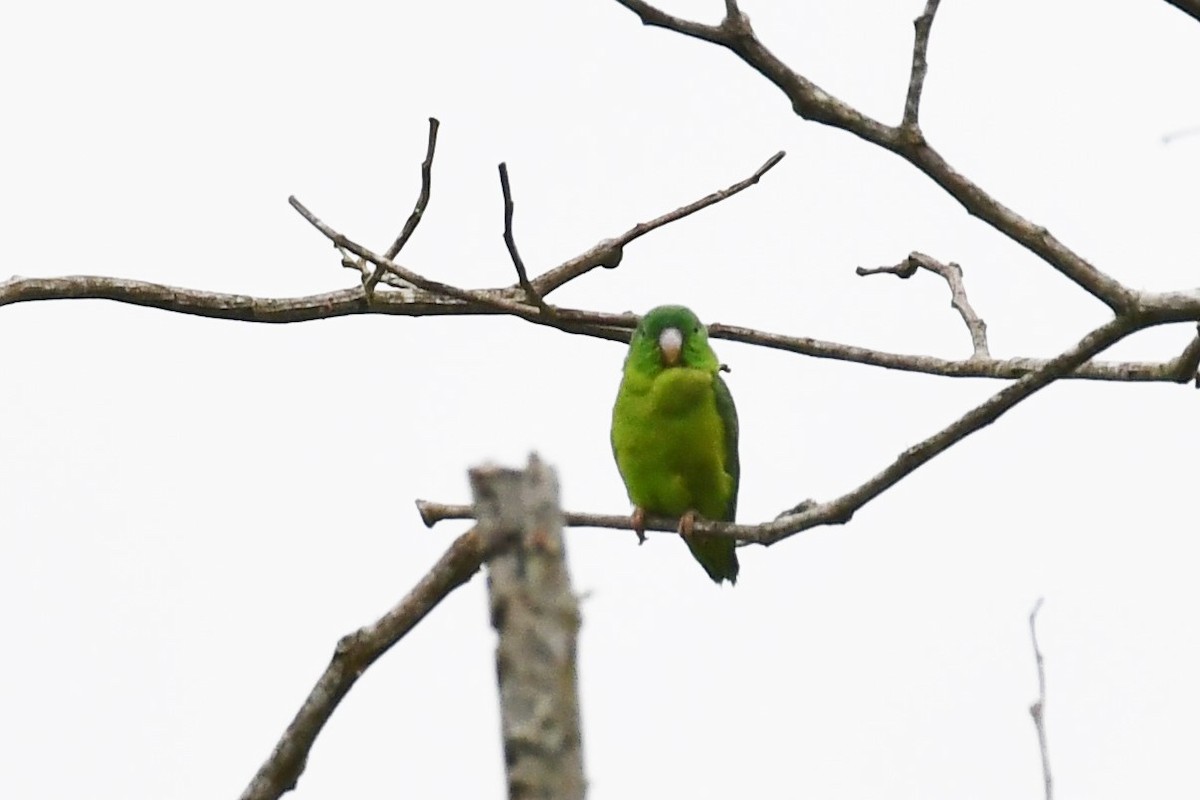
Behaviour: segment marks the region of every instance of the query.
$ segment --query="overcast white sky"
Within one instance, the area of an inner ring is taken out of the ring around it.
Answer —
[[[263,296],[293,296],[354,285],[325,241],[286,205],[292,192],[341,231],[382,250],[413,205],[429,115],[443,121],[430,210],[401,261],[430,277],[472,287],[511,283],[495,164],[509,162],[524,260],[537,272],[633,225],[746,176],[779,148],[789,155],[757,188],[631,245],[619,270],[594,272],[552,296],[555,303],[616,312],[686,302],[705,319],[898,351],[966,357],[970,343],[938,279],[855,278],[854,267],[896,262],[914,248],[960,264],[997,356],[1052,355],[1104,319],[1105,310],[1035,258],[983,226],[897,157],[795,117],[781,94],[725,50],[643,26],[616,2],[398,3],[110,3],[10,3],[0,35],[0,276],[98,273]],[[568,507],[622,513],[629,507],[609,450],[608,423],[624,348],[507,319],[353,318],[268,328],[88,300],[0,308],[0,796],[8,798],[220,798],[240,794],[327,662],[337,638],[380,615],[418,579],[465,524],[422,528],[412,499],[467,500],[466,468],[488,459],[517,464],[533,449],[557,467]],[[1041,595],[1050,745],[1059,798],[1195,797],[1200,710],[1196,498],[1199,393],[1184,386],[1057,384],[887,492],[844,527],[812,530],[771,549],[744,549],[738,587],[715,588],[676,539],[591,530],[569,532],[570,568],[585,599],[580,658],[585,756],[592,798],[1040,798],[1036,737],[1026,709],[1037,691],[1026,616]],[[927,136],[958,168],[1124,282],[1156,290],[1200,285],[1200,136],[1163,146],[1162,134],[1200,123],[1200,26],[1163,2],[946,1],[934,29],[923,115]],[[361,680],[317,742],[296,798],[504,796],[492,649],[481,577],[459,591]],[[717,342],[742,418],[741,522],[763,521],[805,497],[828,498],[853,487],[1002,384],[899,374]],[[900,118],[918,0],[744,1],[763,41],[822,87],[889,123]],[[1110,356],[1172,358],[1193,334],[1186,326],[1141,334]],[[715,22],[721,2],[673,3],[676,13]]]

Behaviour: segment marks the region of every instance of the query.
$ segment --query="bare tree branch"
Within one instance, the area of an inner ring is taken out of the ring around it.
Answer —
[[[576,668],[576,641],[581,619],[566,566],[557,480],[551,469],[532,455],[525,471],[482,466],[469,472],[481,533],[488,551],[488,584],[492,623],[499,635],[496,657],[506,769],[510,800],[582,800],[585,792]]]
[[[1042,368],[1048,363],[1047,359],[1022,357],[1009,359],[973,358],[962,360],[948,360],[935,357],[892,353],[802,337],[793,337],[719,323],[709,325],[709,333],[712,338],[739,342],[792,352],[812,357],[845,361],[902,371],[949,377],[1008,379],[1019,379]],[[1184,383],[1192,381],[1195,370],[1186,368],[1191,350],[1186,350],[1178,356],[1165,362],[1134,362],[1090,361],[1067,374],[1063,378],[1123,382],[1165,382]],[[1200,317],[1200,303],[1196,309]]]
[[[440,123],[435,117],[430,117],[426,152],[425,157],[421,165],[421,175],[422,183],[420,192],[412,213],[406,221],[399,235],[385,253],[385,258],[394,259],[401,251],[415,231],[417,226],[423,217],[430,199],[432,176],[432,167]]]
[[[361,314],[380,314],[401,316],[492,315],[509,313],[500,301],[514,301],[511,289],[474,290],[490,297],[487,303],[468,301],[404,285],[396,291],[377,292],[368,304],[360,287],[294,298],[270,298],[196,290],[142,281],[96,276],[67,276],[52,278],[15,277],[0,284],[0,306],[25,302],[73,299],[99,299],[204,317],[268,324],[286,324]],[[930,356],[893,353],[806,337],[795,337],[715,322],[708,327],[711,337],[821,358],[944,377],[1016,380],[1046,365],[1046,359],[1028,357],[951,360]],[[523,319],[571,333],[627,343],[637,316],[555,307],[553,317],[540,316],[534,308],[518,303]],[[1090,362],[1071,372],[1066,378],[1118,382],[1192,382],[1196,369],[1187,370],[1186,353],[1166,361]],[[1176,297],[1175,312],[1182,320],[1193,314],[1200,319],[1200,298]]]
[[[977,315],[967,298],[963,280],[962,268],[957,264],[952,262],[945,264],[923,253],[915,251],[898,264],[873,268],[858,267],[855,272],[860,276],[887,273],[896,275],[903,279],[911,278],[920,267],[941,276],[948,284],[951,291],[951,304],[959,313],[967,327],[973,346],[973,358],[989,358],[986,323]]]
[[[1046,695],[1046,686],[1043,656],[1038,645],[1036,626],[1036,618],[1043,604],[1043,598],[1039,598],[1029,616],[1029,626],[1036,663],[1039,690],[1038,699],[1030,706],[1030,713],[1036,727],[1042,766],[1045,800],[1053,800],[1052,780],[1044,718]]]
[[[386,252],[384,258],[391,260],[397,256],[414,233],[424,214],[430,200],[432,176],[432,167],[436,146],[437,136],[440,124],[436,118],[430,117],[426,156],[421,166],[422,186],[412,212],[406,221],[400,233]],[[386,272],[385,268],[379,264],[364,282],[364,289],[367,296],[371,297],[377,285]]]
[[[288,201],[308,222],[327,238],[340,250],[348,251],[389,272],[418,288],[437,294],[492,307],[497,311],[524,318],[535,318],[542,313],[538,308],[523,304],[494,292],[464,289],[426,278],[368,249],[335,230],[315,215],[293,196]]]
[[[1200,389],[1200,326],[1198,326],[1198,332],[1182,353],[1174,361],[1174,376],[1179,383],[1193,381],[1195,388]]]
[[[553,312],[529,280],[524,263],[519,254],[515,241],[512,225],[515,204],[512,198],[509,177],[506,163],[500,163],[499,172],[504,202],[504,240],[518,277],[518,283],[524,292],[528,303],[539,308],[544,313],[549,315]]]
[[[641,0],[616,0],[621,4],[638,15],[644,25],[672,30],[688,36],[718,44],[724,44],[728,34],[725,29],[725,21],[717,27],[689,21],[669,14]],[[726,21],[730,19],[728,5]]]
[[[1152,324],[1122,315],[1094,330],[1075,345],[1038,369],[1006,387],[943,429],[904,451],[889,466],[854,489],[828,502],[802,501],[792,513],[786,512],[775,520],[755,525],[745,525],[698,520],[694,527],[695,532],[732,538],[768,546],[812,527],[847,523],[860,508],[954,444],[995,421],[1014,406],[1136,330]],[[418,507],[427,525],[446,518],[463,518],[470,508],[418,501]],[[599,527],[629,529],[631,519],[626,515],[586,515],[567,513],[565,519]],[[645,530],[672,532],[677,530],[678,520],[646,519]]]
[[[1037,225],[1002,204],[956,170],[928,145],[918,128],[903,125],[889,126],[870,118],[794,71],[762,44],[743,15],[737,25],[729,24],[729,18],[719,26],[707,26],[674,17],[641,0],[616,0],[638,15],[644,24],[661,27],[725,47],[782,90],[796,113],[803,118],[848,131],[862,139],[896,153],[924,173],[962,204],[968,213],[981,219],[1008,237],[1030,250],[1072,281],[1119,313],[1136,303],[1136,294],[1092,265],[1053,236],[1045,227]]]
[[[1165,0],[1170,4],[1178,8],[1198,21],[1200,21],[1200,0]]]
[[[295,198],[289,202],[342,253],[341,265],[355,270],[367,285],[377,273],[390,290],[366,295],[353,289],[292,298],[266,298],[180,288],[148,282],[96,276],[70,276],[55,278],[14,278],[0,284],[0,305],[55,299],[102,299],[212,318],[279,324],[370,313],[410,316],[506,314],[575,334],[626,342],[637,321],[636,316],[560,308],[529,302],[529,292],[518,286],[470,290],[428,279],[356,243],[324,223]],[[710,326],[711,336],[810,356],[940,376],[1017,379],[1041,368],[1047,361],[1039,358],[994,359],[977,355],[963,361],[928,356],[892,353],[804,337],[788,336],[717,323]],[[755,184],[785,156],[779,151],[748,178],[606,240],[528,282],[536,299],[598,266],[613,267],[620,263],[625,245],[647,233],[725,199]],[[1093,380],[1152,382],[1187,382],[1195,378],[1195,370],[1186,370],[1186,354],[1164,362],[1095,362],[1082,365],[1065,377]],[[1165,320],[1200,319],[1200,292],[1136,296],[1139,301],[1156,305]],[[412,216],[391,249],[404,245],[423,214],[428,201],[431,166],[436,143],[437,121],[431,118],[429,143],[422,169],[423,187]],[[744,16],[721,24],[749,26]]]
[[[781,161],[787,153],[779,151],[771,157],[750,176],[745,179],[649,221],[638,224],[617,237],[604,240],[578,256],[552,269],[532,280],[536,292],[543,297],[568,282],[599,266],[610,268],[618,266],[623,256],[623,248],[643,235],[722,201],[758,183],[764,175]]]
[[[401,639],[452,591],[468,581],[479,570],[484,558],[483,540],[474,527],[455,541],[429,572],[404,599],[374,623],[344,637],[338,642],[333,658],[267,759],[241,795],[241,800],[274,800],[294,788],[305,767],[309,751],[328,719],[364,671]]]
[[[927,51],[932,24],[941,0],[927,0],[924,12],[914,20],[915,32],[911,71],[901,126],[915,133],[919,131],[919,108],[928,67],[927,60]]]

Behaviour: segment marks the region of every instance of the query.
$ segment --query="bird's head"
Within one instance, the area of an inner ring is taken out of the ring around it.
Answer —
[[[628,358],[640,369],[653,372],[676,367],[686,367],[714,371],[720,366],[708,342],[707,330],[691,310],[680,305],[664,305],[653,309],[643,316],[633,334]]]

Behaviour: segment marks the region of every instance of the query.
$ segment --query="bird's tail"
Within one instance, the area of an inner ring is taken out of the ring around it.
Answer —
[[[715,537],[694,534],[683,538],[693,555],[714,582],[720,583],[725,580],[735,585],[739,569],[734,539]]]

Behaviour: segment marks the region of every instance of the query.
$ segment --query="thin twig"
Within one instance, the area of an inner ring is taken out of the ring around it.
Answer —
[[[1198,326],[1197,334],[1177,357],[1166,365],[1168,370],[1178,383],[1194,382],[1195,388],[1200,388],[1200,326]]]
[[[1039,692],[1037,700],[1030,706],[1030,713],[1036,728],[1041,758],[1044,786],[1045,800],[1053,800],[1052,779],[1044,718],[1046,695],[1046,685],[1043,656],[1038,645],[1036,623],[1037,616],[1043,604],[1044,598],[1039,598],[1029,616],[1029,624],[1032,643],[1036,661]]]
[[[377,621],[342,638],[337,645],[333,658],[268,758],[241,795],[241,800],[275,800],[294,788],[305,768],[309,752],[328,719],[365,670],[400,640],[453,590],[467,582],[480,568],[485,554],[481,538],[474,528],[459,537],[405,598]]]
[[[504,232],[503,237],[518,277],[519,285],[525,293],[526,298],[529,303],[538,307],[544,313],[548,315],[553,313],[550,308],[529,280],[524,263],[518,251],[513,232],[512,224],[515,204],[512,198],[509,177],[506,163],[501,162],[498,167],[504,203]]]
[[[426,156],[421,165],[421,189],[413,210],[396,239],[386,252],[383,258],[392,260],[398,255],[415,231],[424,214],[430,200],[432,176],[432,167],[435,151],[438,131],[440,124],[436,118],[430,117]],[[386,267],[377,264],[375,269],[364,282],[364,289],[367,297],[371,297],[376,287],[386,272]]]
[[[695,532],[721,536],[764,545],[770,545],[803,531],[817,526],[847,523],[859,509],[923,465],[961,440],[994,422],[1010,409],[1097,354],[1144,326],[1137,320],[1119,316],[1092,331],[1073,347],[1047,362],[1043,367],[999,391],[943,429],[904,451],[886,468],[857,487],[831,501],[815,503],[806,501],[797,507],[798,511],[757,525],[743,525],[705,521],[696,521]],[[630,529],[630,518],[617,515],[587,515],[567,513],[564,518],[571,524]],[[427,525],[446,518],[458,518],[467,508],[418,501],[418,507]],[[645,529],[670,532],[677,529],[677,520],[656,518],[646,520]],[[451,512],[446,516],[439,516],[439,512]]]
[[[927,51],[932,24],[941,0],[927,0],[924,12],[914,20],[915,33],[911,68],[901,127],[915,133],[919,133],[919,108],[928,68],[927,59]]]
[[[628,8],[638,15],[644,25],[672,30],[695,38],[723,45],[727,36],[721,25],[713,26],[694,22],[671,15],[641,0],[616,0],[622,5]],[[728,13],[725,19],[729,20]]]
[[[488,292],[465,289],[432,280],[409,270],[351,240],[324,222],[299,201],[295,196],[290,196],[289,203],[307,221],[341,250],[347,250],[375,265],[424,290],[465,301],[489,305],[499,311],[522,317],[538,316],[539,312],[536,308]]]
[[[359,275],[364,287],[373,274],[372,269],[364,259],[350,257],[349,253],[342,252],[341,267],[356,271]],[[392,274],[385,271],[379,282],[396,289],[414,291],[415,287]]]
[[[902,261],[895,265],[872,268],[857,267],[856,274],[862,276],[886,273],[896,275],[903,279],[911,278],[919,267],[939,275],[947,282],[951,292],[951,305],[961,316],[967,328],[972,341],[973,351],[973,358],[990,358],[987,339],[987,325],[974,310],[967,297],[961,268],[956,262],[943,263],[923,253],[914,251]]]
[[[410,215],[397,238],[385,253],[385,258],[394,259],[401,251],[414,232],[418,224],[423,217],[430,199],[432,176],[432,168],[440,122],[435,118],[430,116],[426,155],[421,165],[422,187],[413,211]]]
[[[543,297],[568,282],[597,267],[615,268],[621,262],[624,247],[647,233],[720,202],[758,183],[762,177],[785,157],[785,151],[780,151],[772,156],[749,177],[649,221],[640,223],[615,238],[603,240],[584,253],[534,278],[531,282],[539,296]]]

